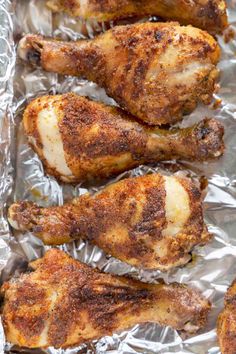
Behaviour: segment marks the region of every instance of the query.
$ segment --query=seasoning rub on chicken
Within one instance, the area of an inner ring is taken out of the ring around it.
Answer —
[[[157,285],[146,284],[126,278],[102,273],[73,259],[60,250],[52,249],[47,252],[44,257],[29,264],[34,271],[4,284],[1,291],[4,297],[3,314],[3,323],[7,341],[23,347],[34,348],[45,348],[51,346],[58,348],[72,347],[106,335],[110,335],[115,332],[129,328],[138,323],[152,322],[189,332],[194,332],[205,325],[210,306],[209,302],[196,291],[183,285],[177,284],[167,285],[163,284]]]
[[[192,112],[195,108],[198,102],[210,103],[216,86],[216,82],[219,72],[216,67],[220,56],[220,49],[214,38],[206,32],[190,26],[182,27],[177,23],[144,23],[125,26],[117,26],[91,40],[80,40],[76,42],[65,42],[51,38],[45,38],[39,35],[27,35],[21,40],[18,50],[20,57],[28,61],[40,64],[45,70],[65,75],[81,76],[95,82],[106,90],[107,94],[114,98],[120,106],[141,120],[153,125],[168,124],[174,123],[182,119],[183,115]]]
[[[218,318],[217,330],[221,352],[223,354],[236,354],[236,279],[229,288],[225,296],[225,306]]]
[[[53,175],[65,182],[74,182],[89,181],[106,178],[146,163],[154,163],[162,160],[179,159],[198,160],[203,161],[221,156],[224,150],[223,136],[224,132],[223,126],[216,119],[206,119],[190,128],[169,130],[165,129],[151,128],[136,122],[133,117],[117,107],[106,106],[101,103],[91,101],[83,97],[71,93],[62,95],[38,97],[29,104],[24,113],[24,127],[30,143],[43,162],[48,173]]]
[[[202,196],[200,188],[196,183],[187,178],[174,176],[165,176],[158,174],[154,174],[133,178],[129,178],[107,186],[95,194],[86,194],[62,206],[43,208],[26,201],[13,204],[9,209],[8,217],[11,225],[15,228],[23,231],[30,230],[46,244],[57,245],[81,238],[89,241],[115,257],[134,266],[149,269],[159,269],[164,271],[187,263],[191,258],[190,253],[195,245],[204,245],[212,237],[208,232],[203,220],[202,209]]]
[[[72,16],[79,16],[85,19],[95,19],[99,21],[107,21],[134,16],[156,15],[168,20],[176,20],[183,24],[191,24],[195,26],[206,30],[215,33],[221,32],[227,25],[226,1],[222,0],[147,0],[93,0],[88,0],[84,1],[80,0],[48,0],[47,3],[48,7],[54,11],[59,12],[63,11]]]

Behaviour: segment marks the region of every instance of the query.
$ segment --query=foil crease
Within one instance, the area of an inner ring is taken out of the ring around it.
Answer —
[[[199,334],[186,338],[181,338],[177,331],[154,324],[137,325],[132,329],[69,350],[58,350],[51,348],[44,350],[28,350],[15,347],[5,341],[3,329],[0,321],[0,353],[37,353],[60,354],[91,353],[118,353],[122,354],[141,353],[177,353],[220,354],[215,330],[217,317],[222,308],[225,291],[236,276],[236,192],[235,152],[236,114],[236,40],[232,39],[226,44],[221,36],[219,41],[222,49],[222,59],[219,65],[221,72],[221,87],[215,98],[221,100],[221,104],[214,110],[210,107],[199,106],[197,110],[183,120],[182,126],[189,125],[204,118],[214,116],[224,124],[226,131],[225,139],[226,149],[225,156],[218,161],[204,164],[182,163],[177,165],[172,162],[159,164],[155,167],[142,166],[118,176],[115,180],[130,176],[142,175],[156,171],[171,171],[180,169],[186,173],[190,170],[192,175],[205,176],[209,182],[208,191],[204,204],[205,219],[209,229],[214,235],[213,241],[204,247],[199,247],[194,250],[194,260],[185,267],[176,269],[164,274],[158,271],[149,272],[136,269],[106,254],[98,248],[81,241],[59,247],[83,262],[107,272],[122,275],[128,274],[145,282],[156,282],[161,277],[167,282],[181,282],[198,289],[214,304],[207,325]],[[55,179],[44,174],[43,167],[37,156],[28,145],[21,125],[22,113],[26,105],[32,98],[49,93],[53,94],[71,91],[110,104],[116,103],[108,97],[103,89],[88,81],[70,77],[64,77],[25,65],[16,56],[16,45],[24,33],[40,33],[73,40],[85,37],[92,37],[115,23],[106,24],[90,23],[61,14],[53,15],[45,6],[45,1],[29,0],[14,1],[0,0],[0,94],[1,98],[0,111],[0,259],[1,283],[13,276],[17,276],[27,268],[28,262],[43,255],[48,248],[39,240],[30,233],[22,234],[9,229],[6,217],[7,206],[16,200],[25,199],[31,200],[43,206],[60,205],[66,200],[84,193],[88,190],[83,184],[75,187],[58,184]],[[236,1],[228,0],[230,25],[236,30]],[[96,186],[91,189],[96,190],[103,186]]]

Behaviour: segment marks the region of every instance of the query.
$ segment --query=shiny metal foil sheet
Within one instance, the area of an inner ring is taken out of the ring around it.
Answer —
[[[196,335],[183,338],[176,331],[153,324],[137,325],[131,329],[73,349],[59,350],[52,348],[45,350],[30,350],[14,347],[5,341],[3,329],[0,323],[0,353],[48,353],[52,354],[97,353],[118,353],[122,354],[141,353],[175,353],[220,354],[215,330],[217,317],[222,308],[225,291],[236,276],[236,112],[236,40],[232,39],[227,43],[219,36],[219,40],[222,50],[222,59],[219,65],[221,72],[220,90],[214,97],[222,102],[216,108],[200,106],[181,123],[184,127],[202,119],[206,116],[218,118],[225,126],[225,137],[226,151],[224,157],[215,162],[205,163],[176,163],[170,162],[152,167],[142,166],[119,176],[115,180],[130,176],[135,176],[160,171],[167,173],[178,170],[198,176],[205,176],[209,182],[207,194],[204,204],[205,219],[210,230],[215,236],[208,245],[194,249],[193,261],[186,266],[166,273],[137,270],[107,255],[100,249],[82,241],[64,245],[59,247],[83,262],[107,272],[123,275],[130,275],[145,282],[156,282],[161,277],[167,282],[178,282],[185,283],[200,290],[212,302],[213,306],[207,326]],[[45,206],[61,204],[66,200],[84,193],[88,190],[85,185],[69,186],[59,184],[55,179],[44,174],[42,164],[36,155],[28,145],[21,125],[22,113],[28,101],[40,95],[51,93],[61,93],[72,91],[109,104],[116,104],[113,100],[107,97],[105,91],[93,83],[72,77],[63,77],[27,66],[16,57],[16,46],[23,33],[40,33],[73,40],[85,37],[91,37],[113,25],[93,23],[71,18],[63,14],[53,15],[45,6],[44,1],[31,0],[19,1],[1,0],[0,5],[0,154],[0,258],[1,282],[18,275],[27,268],[28,261],[42,256],[48,247],[30,233],[24,234],[10,230],[6,219],[7,206],[16,200],[25,199],[31,200]],[[232,27],[236,29],[236,1],[228,1],[230,22]],[[95,186],[92,190],[97,190],[103,186]]]

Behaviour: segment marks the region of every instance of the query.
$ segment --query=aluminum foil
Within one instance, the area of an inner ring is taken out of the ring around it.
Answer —
[[[195,248],[193,261],[186,266],[164,274],[158,271],[152,272],[138,270],[107,255],[100,249],[82,241],[79,241],[59,247],[74,257],[92,266],[97,267],[106,272],[123,275],[128,274],[145,282],[154,282],[161,278],[168,282],[185,283],[200,290],[213,304],[207,326],[197,335],[182,339],[177,331],[154,324],[137,325],[130,330],[69,350],[57,350],[50,348],[45,351],[36,350],[32,351],[14,347],[5,341],[3,329],[0,321],[0,353],[47,353],[54,354],[95,353],[99,354],[106,353],[178,353],[215,354],[220,353],[218,346],[215,328],[218,314],[222,310],[225,291],[236,276],[236,182],[236,121],[236,41],[232,39],[226,44],[220,36],[219,41],[222,48],[222,59],[219,65],[221,72],[221,87],[215,98],[222,102],[215,111],[210,107],[199,106],[197,110],[183,120],[183,127],[208,116],[214,116],[223,122],[226,130],[225,142],[227,148],[224,157],[218,161],[204,164],[190,163],[175,164],[171,162],[153,167],[142,166],[119,176],[116,180],[129,176],[136,176],[156,171],[191,170],[191,174],[208,177],[209,183],[208,191],[204,204],[206,222],[214,237],[213,241],[204,247]],[[21,1],[0,0],[0,121],[0,260],[1,282],[17,275],[26,269],[29,261],[42,256],[48,247],[30,233],[24,234],[10,231],[6,218],[7,205],[16,200],[27,199],[44,206],[62,204],[66,200],[84,193],[88,190],[82,184],[75,187],[58,184],[55,179],[44,174],[43,167],[37,156],[28,145],[21,125],[22,113],[28,101],[34,97],[44,94],[72,91],[109,104],[116,104],[113,100],[107,97],[105,91],[91,82],[69,77],[63,77],[27,66],[16,57],[16,44],[24,33],[40,33],[74,40],[83,37],[91,37],[113,25],[84,22],[64,15],[53,15],[45,6],[44,1],[31,0]],[[231,27],[236,28],[236,0],[228,0]],[[95,186],[95,190],[103,186]]]

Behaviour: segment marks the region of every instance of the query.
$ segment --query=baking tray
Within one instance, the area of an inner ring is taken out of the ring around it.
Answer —
[[[193,261],[185,267],[176,269],[166,273],[138,270],[107,255],[100,249],[82,241],[78,241],[59,247],[74,257],[92,266],[114,274],[129,275],[146,282],[157,282],[161,277],[167,282],[175,282],[186,283],[198,289],[214,304],[206,327],[196,335],[184,338],[171,328],[164,328],[154,324],[137,325],[131,329],[73,349],[57,350],[50,348],[46,351],[28,350],[27,353],[49,353],[53,354],[92,353],[100,354],[105,353],[178,353],[215,354],[220,353],[218,346],[215,327],[217,317],[222,308],[225,291],[236,275],[236,138],[236,42],[233,38],[227,43],[219,36],[219,42],[222,49],[220,89],[214,99],[222,101],[216,108],[199,106],[190,116],[185,118],[181,125],[186,126],[202,119],[206,116],[218,118],[225,127],[225,137],[226,151],[224,157],[217,161],[208,163],[181,163],[177,165],[173,161],[151,167],[142,166],[119,176],[115,180],[130,176],[142,175],[156,171],[191,170],[193,174],[206,177],[209,182],[208,191],[204,204],[205,220],[209,229],[214,235],[213,241],[204,247],[199,247],[194,250]],[[59,184],[55,179],[44,174],[43,167],[37,156],[28,145],[21,124],[23,110],[28,102],[39,95],[61,93],[72,91],[109,104],[116,104],[113,100],[107,97],[105,91],[93,83],[72,77],[62,77],[52,73],[46,73],[39,68],[31,68],[16,57],[16,47],[19,40],[25,33],[40,33],[73,40],[86,37],[92,37],[115,24],[101,24],[74,19],[63,14],[53,15],[45,6],[45,1],[30,0],[12,1],[0,1],[0,93],[1,97],[0,110],[0,256],[1,282],[18,275],[27,268],[28,261],[41,257],[48,248],[39,240],[30,233],[23,234],[9,230],[6,218],[7,205],[17,200],[28,199],[45,206],[61,204],[66,200],[84,193],[88,190],[83,185],[69,186]],[[6,353],[27,352],[5,342],[3,330],[0,325],[0,352]],[[229,17],[232,28],[236,28],[236,1],[228,1]],[[103,187],[98,185],[93,190]]]

